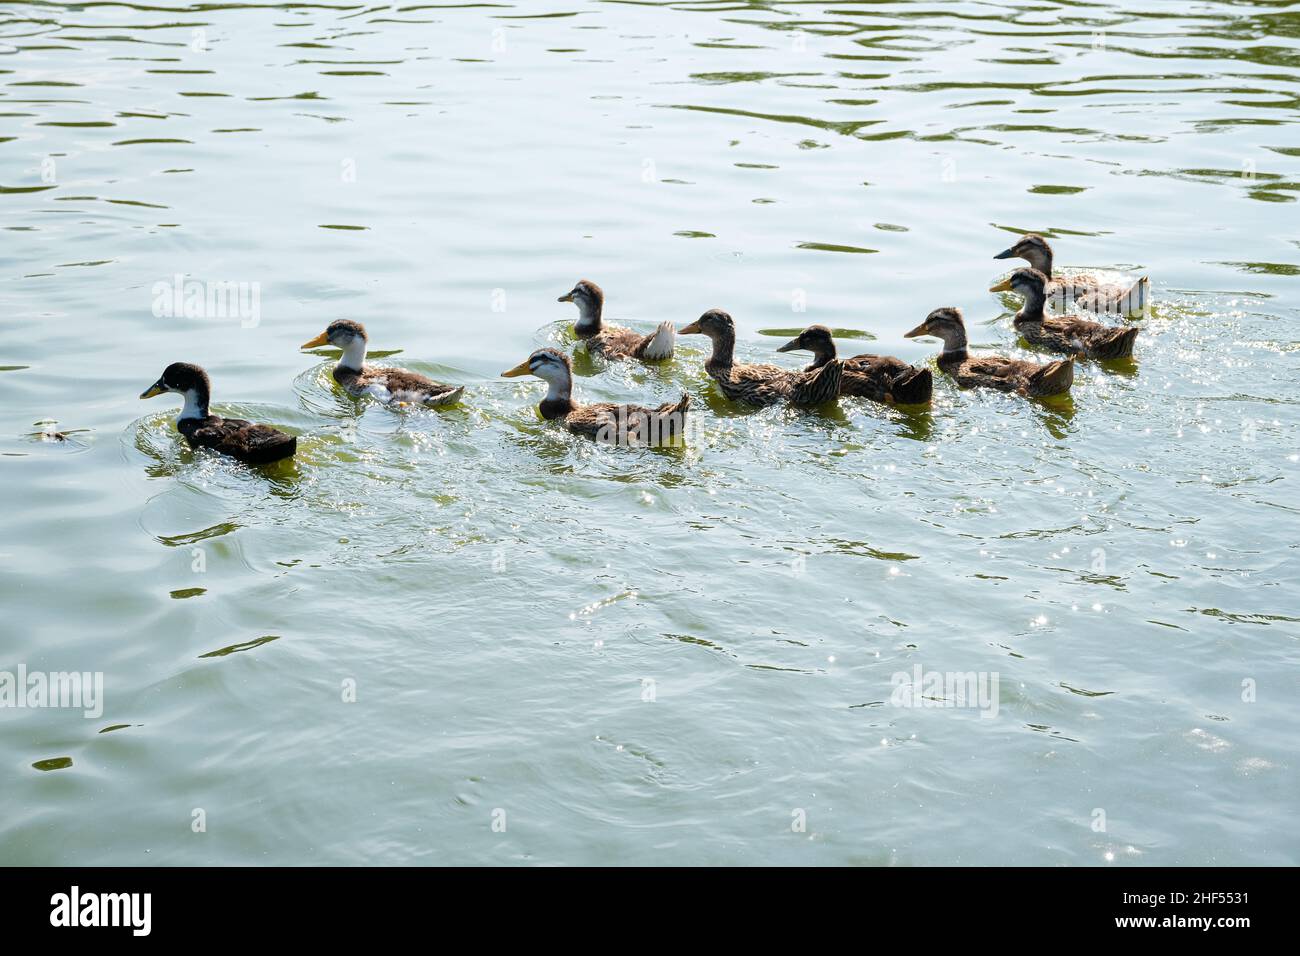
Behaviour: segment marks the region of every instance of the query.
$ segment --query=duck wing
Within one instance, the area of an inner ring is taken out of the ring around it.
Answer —
[[[566,427],[575,434],[621,445],[656,446],[680,437],[684,433],[685,415],[690,405],[690,396],[684,393],[678,401],[665,403],[653,408],[628,404],[600,403],[577,406],[565,418]]]
[[[1084,351],[1084,344],[1077,331],[1071,328],[1074,320],[1049,319],[1041,322],[1019,322],[1015,324],[1016,332],[1027,342],[1036,346],[1067,354],[1076,354]],[[1092,326],[1096,323],[1085,323]]]
[[[1034,363],[999,357],[985,357],[983,358],[970,358],[946,369],[956,382],[964,388],[991,388],[1003,391],[1015,391],[1020,388],[1028,371],[1037,367]]]
[[[356,384],[358,390],[386,403],[405,404],[421,404],[437,407],[453,404],[460,399],[464,391],[464,386],[455,386],[435,381],[425,376],[406,369],[394,368],[367,369]]]
[[[997,356],[969,358],[954,367],[949,367],[949,372],[960,386],[971,388],[981,387],[1042,397],[1061,394],[1069,390],[1073,381],[1073,358],[1045,364]]]
[[[210,448],[250,464],[268,463],[292,456],[296,451],[296,437],[269,426],[238,419],[224,419],[217,416],[210,416],[201,420],[182,420],[178,427],[191,446]]]
[[[1052,279],[1047,288],[1047,296],[1059,298],[1067,308],[1072,303],[1084,310],[1099,313],[1122,315],[1140,314],[1150,302],[1150,277],[1143,276],[1134,281],[1100,273],[1084,271],[1061,276]]]
[[[653,333],[646,335],[624,327],[609,326],[586,340],[588,351],[595,355],[610,360],[633,358],[649,361],[657,361],[671,357],[674,350],[676,332],[672,322],[662,322]]]
[[[1140,330],[1137,326],[1123,327],[1109,326],[1083,319],[1069,318],[1049,318],[1040,323],[1023,323],[1017,328],[1027,341],[1069,354],[1083,353],[1091,358],[1107,360],[1131,357],[1135,340]]]
[[[706,369],[719,385],[720,389],[728,399],[761,406],[775,403],[788,397],[798,373],[770,364],[742,364],[716,367],[706,365]]]
[[[845,360],[840,389],[840,395],[866,397],[877,401],[907,404],[922,403],[931,399],[933,376],[929,369],[915,367],[896,357],[867,354],[862,354]]]
[[[814,371],[797,373],[789,394],[789,399],[792,404],[804,406],[817,406],[833,400],[840,394],[843,372],[843,361],[836,359],[832,359]]]

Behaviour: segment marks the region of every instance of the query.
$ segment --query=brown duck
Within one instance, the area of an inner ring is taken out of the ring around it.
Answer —
[[[728,399],[760,406],[784,402],[801,406],[816,406],[833,400],[839,395],[844,363],[834,357],[810,371],[796,371],[769,364],[738,364],[734,363],[735,329],[732,317],[723,310],[713,309],[704,313],[698,320],[679,330],[678,334],[704,334],[712,341],[712,354],[705,364],[705,370]]]
[[[305,349],[328,345],[341,349],[343,353],[333,371],[333,378],[355,397],[370,396],[381,402],[394,405],[421,404],[432,408],[455,404],[463,395],[464,387],[440,383],[410,370],[366,365],[365,360],[368,337],[364,325],[348,320],[338,320],[331,323],[324,332],[299,347]]]
[[[938,359],[939,368],[964,388],[989,388],[1039,398],[1067,393],[1073,382],[1073,358],[1042,364],[1000,356],[970,357],[967,348],[967,338],[961,311],[955,307],[944,307],[932,311],[920,325],[904,335],[908,338],[930,335],[943,339],[944,347]]]
[[[171,392],[184,396],[184,407],[175,425],[191,448],[209,448],[250,464],[263,464],[293,456],[296,451],[296,437],[269,426],[238,419],[227,419],[209,414],[210,379],[202,367],[187,363],[173,363],[166,368],[158,380],[139,396],[144,399]]]
[[[895,357],[869,354],[861,354],[844,360],[839,395],[867,397],[876,401],[892,404],[923,404],[931,401],[933,378],[930,368],[913,366]],[[831,330],[824,325],[813,325],[801,332],[799,336],[777,349],[780,353],[801,350],[813,352],[814,360],[804,371],[812,372],[836,358],[837,352]]]
[[[563,421],[568,430],[574,434],[622,445],[662,445],[684,436],[685,417],[690,405],[690,395],[683,394],[677,402],[665,403],[655,408],[608,403],[578,404],[572,398],[572,370],[569,358],[557,350],[545,348],[533,352],[527,360],[500,374],[508,378],[534,374],[548,383],[548,391],[538,407],[543,419]]]
[[[1140,314],[1149,303],[1150,286],[1148,277],[1143,276],[1133,283],[1125,281],[1118,282],[1104,274],[1093,271],[1080,271],[1061,276],[1053,276],[1053,250],[1041,235],[1031,233],[1025,235],[1009,248],[996,255],[994,259],[1022,258],[1048,279],[1047,296],[1060,304],[1059,308],[1064,309],[1073,303],[1088,311],[1124,315]]]
[[[1067,354],[1082,354],[1089,358],[1103,360],[1131,358],[1139,327],[1114,327],[1074,317],[1045,317],[1047,279],[1040,271],[1029,267],[1014,271],[1009,278],[990,288],[992,292],[1011,291],[1024,297],[1024,305],[1014,318],[1014,327],[1021,337],[1031,344]]]
[[[673,324],[667,321],[660,323],[654,333],[645,335],[624,327],[604,325],[603,318],[604,291],[594,283],[586,279],[578,281],[571,291],[559,297],[557,301],[575,303],[580,316],[575,326],[575,332],[584,342],[589,353],[607,360],[633,358],[645,361],[658,361],[670,358],[673,354],[676,333]]]

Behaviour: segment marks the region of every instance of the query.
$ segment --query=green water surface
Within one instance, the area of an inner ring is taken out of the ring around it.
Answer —
[[[0,15],[0,670],[102,672],[104,710],[0,708],[0,864],[1300,864],[1296,827],[1300,301],[1300,8],[1285,2],[535,2],[466,4],[6,4]],[[842,348],[933,361],[936,341],[901,337],[936,306],[960,305],[976,346],[1026,355],[1009,326],[1014,301],[986,292],[1008,264],[991,258],[1027,229],[1052,236],[1060,263],[1150,275],[1156,302],[1129,366],[1078,365],[1072,400],[1051,404],[960,391],[937,374],[933,409],[907,412],[852,398],[824,411],[749,410],[723,400],[703,373],[704,340],[689,337],[666,366],[578,364],[580,399],[659,402],[690,391],[699,426],[685,449],[597,448],[537,419],[538,381],[497,377],[543,343],[569,348],[573,307],[555,301],[583,276],[604,286],[611,317],[642,329],[723,306],[736,317],[742,358],[799,366],[773,348],[812,321],[843,329]],[[136,400],[170,361],[199,361],[213,374],[215,411],[273,423],[300,435],[296,462],[258,471],[186,448],[174,428],[176,398]],[[297,347],[343,316],[367,323],[375,358],[469,386],[459,408],[403,412],[346,398],[330,381],[328,355]],[[997,678],[996,710],[896,703],[892,676],[919,668]],[[256,315],[167,315],[155,299],[177,276],[258,290]]]

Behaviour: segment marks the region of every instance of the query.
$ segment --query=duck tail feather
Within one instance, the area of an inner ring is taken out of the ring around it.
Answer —
[[[658,325],[655,332],[644,340],[640,350],[640,358],[653,361],[670,358],[674,353],[676,331],[672,322],[666,321]]]
[[[1074,358],[1069,358],[1044,365],[1031,376],[1034,393],[1046,396],[1062,394],[1068,391],[1073,384],[1074,370]]]
[[[899,374],[892,382],[890,392],[895,402],[901,404],[922,404],[931,401],[933,388],[933,376],[929,367],[912,367],[912,368]]]

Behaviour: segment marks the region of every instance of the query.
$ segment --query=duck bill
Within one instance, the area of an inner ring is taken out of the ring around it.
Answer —
[[[508,370],[501,373],[501,377],[512,378],[531,374],[530,360],[525,360],[518,365]]]
[[[323,346],[328,344],[328,336],[324,331],[311,340],[301,345],[299,349],[305,349]]]
[[[990,292],[1008,292],[1012,290],[1010,279],[1006,279],[988,288]]]
[[[1003,259],[1015,258],[1016,255],[1011,247],[994,256],[994,259],[1002,260]]]
[[[574,302],[574,292],[570,290],[570,292],[558,297],[557,302]]]
[[[781,352],[788,352],[801,350],[803,348],[798,337],[777,348],[776,351]]]
[[[139,399],[145,399],[151,398],[165,393],[166,389],[159,383],[155,383],[142,393],[140,394]]]
[[[905,338],[914,338],[922,336],[929,335],[928,328],[928,323],[924,322],[905,334],[904,335]]]
[[[681,335],[696,334],[701,334],[702,331],[698,320],[678,330],[677,334]]]

